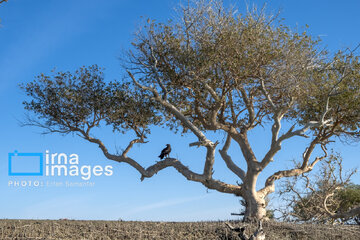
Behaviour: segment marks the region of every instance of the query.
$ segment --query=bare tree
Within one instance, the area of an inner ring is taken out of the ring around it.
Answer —
[[[282,214],[281,218],[285,220],[308,222],[333,223],[337,221],[342,223],[357,219],[356,216],[360,214],[360,198],[358,197],[360,190],[355,186],[351,184],[351,179],[357,171],[356,169],[349,171],[344,171],[342,161],[342,157],[337,153],[332,153],[327,159],[322,162],[320,170],[315,173],[302,174],[302,175],[287,179],[283,187],[279,192],[286,204],[283,209],[277,209]]]
[[[341,137],[359,138],[360,102],[359,90],[360,63],[353,51],[340,51],[332,57],[320,50],[319,42],[304,32],[300,33],[292,31],[274,16],[267,16],[263,10],[251,10],[245,15],[239,14],[235,8],[224,8],[221,1],[195,1],[179,9],[179,18],[162,24],[151,20],[136,34],[132,48],[123,60],[128,76],[123,82],[106,83],[101,72],[97,67],[83,68],[75,73],[56,73],[52,76],[40,75],[35,81],[23,86],[31,100],[25,102],[25,108],[36,114],[39,120],[33,119],[28,123],[45,128],[50,132],[69,133],[75,132],[86,140],[98,145],[108,159],[129,164],[139,172],[142,180],[149,178],[167,167],[173,167],[188,180],[198,182],[211,189],[243,198],[246,204],[244,219],[263,219],[266,214],[265,198],[275,190],[275,181],[288,177],[298,176],[311,171],[316,164],[327,156],[326,146],[329,142]],[[145,143],[153,125],[164,126],[172,130],[195,135],[197,141],[188,145],[206,148],[204,167],[201,173],[194,172],[175,158],[167,158],[146,168],[138,161],[127,155],[135,143]],[[308,145],[304,150],[301,164],[291,169],[280,169],[267,177],[264,187],[256,189],[257,177],[271,162],[276,161],[276,156],[285,141],[298,137],[309,138]],[[111,154],[102,141],[91,134],[93,129],[101,125],[101,121],[109,124],[117,131],[133,130],[137,136],[121,154]],[[248,132],[259,127],[268,127],[272,134],[265,156],[260,159],[256,156],[248,139]],[[231,172],[240,180],[236,183],[226,183],[213,177],[213,168],[217,150]],[[220,141],[207,137],[210,131],[226,134],[226,141],[219,147]],[[228,151],[233,142],[243,156],[230,156]],[[316,148],[321,148],[324,155],[312,156]],[[281,129],[284,121],[293,125],[287,129]],[[240,167],[240,162],[246,162],[246,170]]]

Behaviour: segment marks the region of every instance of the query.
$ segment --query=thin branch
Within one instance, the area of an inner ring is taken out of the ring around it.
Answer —
[[[260,79],[260,83],[261,87],[260,88],[263,93],[268,101],[274,112],[277,109],[276,106],[272,100],[270,95],[266,89],[264,81],[261,77]]]
[[[157,67],[158,60],[156,58],[152,47],[150,47],[151,55],[153,59],[154,63],[151,67],[154,75],[155,73],[155,78],[160,86],[163,92],[163,94],[162,99],[165,100],[167,99],[167,96],[168,92],[160,76],[159,75]]]
[[[158,95],[157,91],[156,90],[156,89],[144,86],[145,85],[142,85],[138,82],[137,82],[135,78],[131,72],[127,70],[127,72],[130,77],[136,86],[144,90],[152,92],[154,95]]]
[[[130,142],[126,149],[123,151],[122,156],[126,157],[127,154],[131,149],[135,143],[147,143],[144,140],[144,138],[138,138],[140,139],[135,139],[131,141]]]

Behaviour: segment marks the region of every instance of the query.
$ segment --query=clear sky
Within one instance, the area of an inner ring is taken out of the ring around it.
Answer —
[[[141,182],[139,173],[124,164],[120,164],[106,160],[98,147],[75,136],[41,135],[39,129],[28,127],[20,127],[18,121],[24,119],[25,112],[21,103],[26,97],[17,84],[31,81],[37,75],[43,72],[48,74],[52,69],[61,70],[73,70],[81,66],[95,64],[105,68],[106,78],[110,80],[121,79],[124,73],[120,66],[119,57],[122,51],[129,48],[132,34],[143,21],[141,16],[163,21],[174,16],[173,8],[180,2],[176,0],[158,0],[154,1],[136,0],[64,0],[60,1],[50,0],[27,1],[23,0],[10,0],[0,5],[0,107],[1,111],[0,126],[0,218],[70,219],[147,220],[181,221],[231,219],[230,213],[238,211],[240,207],[238,200],[233,196],[206,190],[201,184],[189,182],[174,170],[169,168],[160,172],[150,179]],[[331,51],[348,47],[355,47],[360,41],[360,18],[358,14],[360,4],[359,0],[337,1],[321,0],[313,1],[307,0],[299,1],[273,0],[267,4],[268,12],[275,12],[280,9],[286,24],[292,27],[309,25],[311,34],[322,38],[324,45]],[[8,176],[8,154],[16,150],[20,153],[43,153],[47,150],[52,153],[78,154],[80,165],[101,166],[111,165],[113,169],[113,176],[92,176],[89,181],[94,186],[78,187],[66,187],[65,182],[75,183],[84,181],[79,177],[25,176]],[[204,150],[188,148],[188,144],[196,138],[190,135],[182,138],[163,129],[154,128],[148,144],[134,147],[130,154],[144,166],[149,166],[157,160],[157,156],[167,142],[173,146],[172,156],[178,158],[195,171],[201,172],[204,159]],[[282,151],[276,159],[260,177],[260,184],[273,171],[290,165],[290,160],[301,157],[305,141],[301,139],[294,139],[285,144]],[[355,143],[348,145],[337,143],[332,146],[344,156],[345,168],[359,167],[360,145]],[[114,134],[107,127],[95,132],[114,152],[125,147],[127,142],[133,136]],[[249,136],[256,154],[260,157],[265,153],[270,138],[268,129],[259,129]],[[217,155],[215,166],[215,178],[235,184],[236,179]],[[240,11],[245,11],[245,1],[236,1]],[[14,186],[9,183],[19,181],[27,186]],[[263,1],[248,1],[249,4],[263,5]],[[37,187],[28,185],[38,180],[42,185]],[[360,185],[359,174],[352,180]],[[238,161],[243,161],[238,152],[232,149],[233,154],[238,154]],[[53,183],[63,183],[63,186],[57,186]]]

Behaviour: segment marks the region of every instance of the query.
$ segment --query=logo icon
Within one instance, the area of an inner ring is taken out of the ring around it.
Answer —
[[[8,156],[8,175],[11,176],[42,176],[43,174],[43,153],[20,153],[16,151],[13,152],[15,153],[9,153]]]

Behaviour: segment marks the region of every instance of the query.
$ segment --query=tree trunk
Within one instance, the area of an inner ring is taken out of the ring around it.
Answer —
[[[259,171],[254,170],[251,166],[247,173],[246,178],[243,185],[243,192],[242,196],[245,202],[245,206],[244,221],[257,222],[261,220],[265,220],[266,214],[266,205],[265,196],[258,194],[256,190],[256,184],[259,173]]]
[[[248,222],[248,221],[252,222],[256,222],[260,220],[265,220],[266,216],[266,203],[264,198],[260,198],[256,192],[250,191],[245,191],[244,194],[245,206],[244,221]]]
[[[265,233],[263,229],[261,224],[263,220],[266,220],[266,203],[264,198],[259,197],[255,190],[251,190],[247,189],[244,191],[244,195],[243,197],[245,201],[245,210],[244,217],[243,221],[258,225],[257,229],[248,237],[245,233],[245,228],[242,229],[244,230],[239,233],[239,235],[240,239],[245,240],[265,240]]]

